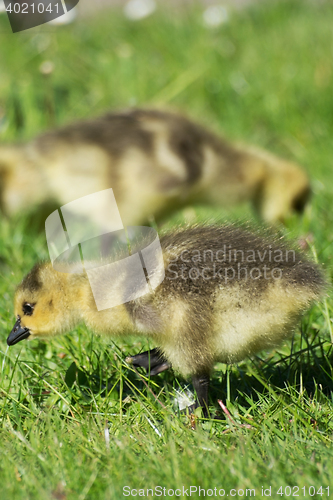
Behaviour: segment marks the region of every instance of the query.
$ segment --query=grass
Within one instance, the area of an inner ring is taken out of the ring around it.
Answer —
[[[0,230],[0,352],[0,451],[1,499],[35,499],[77,500],[122,498],[124,485],[132,489],[163,487],[171,489],[195,487],[224,489],[227,495],[247,496],[253,488],[258,498],[270,487],[272,498],[291,496],[327,498],[332,482],[333,447],[332,396],[332,299],[315,306],[303,319],[292,340],[273,352],[267,352],[234,366],[217,365],[212,382],[211,408],[221,419],[198,422],[195,432],[188,417],[177,412],[173,405],[174,394],[187,384],[169,372],[146,382],[162,404],[156,400],[138,375],[124,361],[126,355],[148,347],[144,339],[129,339],[125,342],[102,340],[82,326],[74,332],[49,343],[23,343],[6,350],[6,338],[14,323],[12,299],[16,284],[37,260],[47,257],[45,237],[34,229],[25,213],[13,220],[1,219]],[[3,114],[0,141],[26,140],[45,128],[111,109],[132,105],[159,104],[183,110],[231,138],[257,144],[302,163],[313,179],[313,203],[302,218],[291,217],[285,230],[294,239],[312,234],[314,252],[332,276],[332,203],[333,67],[333,8],[331,2],[293,1],[268,2],[230,15],[230,22],[211,31],[202,25],[200,6],[179,14],[158,12],[135,25],[116,10],[60,28],[41,27],[12,36],[6,16],[0,17],[0,106]],[[221,212],[194,206],[198,218],[221,217]],[[53,73],[44,76],[39,69],[45,60],[54,63]],[[217,400],[223,400],[233,420],[219,407]],[[246,206],[235,213],[248,218]],[[200,496],[192,488],[192,498]]]

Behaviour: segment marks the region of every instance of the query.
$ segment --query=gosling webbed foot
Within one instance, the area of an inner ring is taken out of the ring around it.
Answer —
[[[163,372],[171,367],[171,365],[159,350],[158,348],[154,348],[154,349],[140,353],[136,355],[127,357],[126,362],[133,365],[135,367],[141,367],[145,369],[148,375],[153,376]]]
[[[153,350],[143,352],[133,356],[128,356],[125,361],[135,367],[141,367],[145,369],[148,375],[152,376],[160,373],[170,368],[171,364],[165,358],[158,348],[151,349]],[[190,414],[194,412],[196,408],[201,407],[202,409],[204,418],[209,418],[208,405],[208,395],[210,380],[210,376],[206,374],[196,375],[192,377],[192,383],[196,393],[197,399],[195,403],[186,408]]]

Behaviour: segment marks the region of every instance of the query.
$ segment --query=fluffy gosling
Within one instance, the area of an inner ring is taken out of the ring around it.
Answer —
[[[193,202],[227,207],[250,201],[263,220],[271,222],[282,221],[293,211],[302,212],[310,194],[309,179],[299,166],[261,150],[230,143],[194,122],[178,114],[157,110],[135,109],[130,111],[109,114],[95,119],[79,122],[44,134],[24,145],[0,145],[0,208],[9,215],[38,206],[55,203],[63,205],[83,196],[109,188],[113,188],[124,225],[140,225],[153,216],[157,219]]]
[[[37,264],[22,281],[15,294],[15,313],[17,320],[7,340],[9,346],[25,339],[46,339],[53,335],[69,332],[82,321],[94,331],[109,335],[146,334],[159,348],[130,358],[135,365],[144,366],[154,374],[171,366],[185,378],[191,377],[199,403],[207,416],[209,378],[215,362],[234,363],[261,350],[276,346],[292,333],[302,313],[325,292],[326,284],[322,272],[316,264],[309,262],[303,254],[293,250],[279,239],[261,235],[233,226],[196,226],[165,234],[160,240],[164,258],[165,280],[153,291],[137,299],[109,309],[98,312],[86,273],[75,274],[56,272],[49,263]],[[121,296],[124,292],[124,284],[129,282],[131,276],[122,276],[109,285],[113,292]]]

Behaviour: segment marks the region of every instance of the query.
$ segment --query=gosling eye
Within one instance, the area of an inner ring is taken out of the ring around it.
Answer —
[[[22,308],[24,315],[28,316],[32,316],[34,309],[35,304],[28,303],[24,303],[22,307]]]

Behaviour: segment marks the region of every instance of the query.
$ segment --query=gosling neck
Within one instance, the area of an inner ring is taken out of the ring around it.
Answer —
[[[83,321],[88,327],[95,331],[100,333],[120,335],[125,334],[134,333],[135,328],[126,308],[126,305],[122,304],[108,309],[98,310],[86,272],[81,274],[74,274],[68,275],[70,294],[76,303],[73,312],[73,317],[77,317],[77,322]]]

